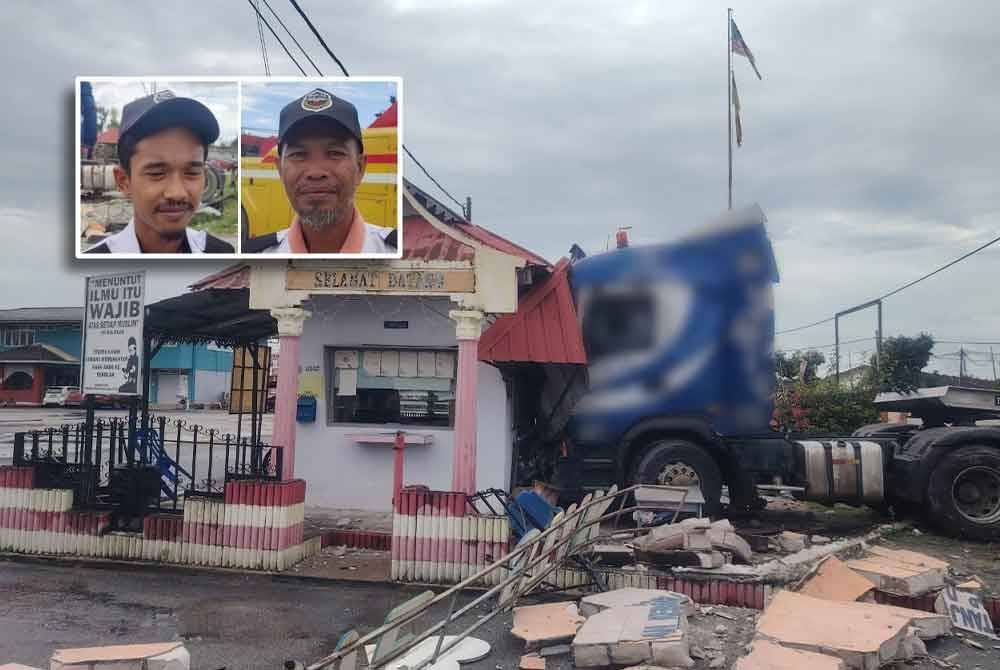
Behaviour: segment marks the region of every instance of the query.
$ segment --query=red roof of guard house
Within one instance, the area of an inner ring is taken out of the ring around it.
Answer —
[[[113,127],[99,133],[96,140],[96,143],[110,144],[117,145],[119,138],[119,128]]]

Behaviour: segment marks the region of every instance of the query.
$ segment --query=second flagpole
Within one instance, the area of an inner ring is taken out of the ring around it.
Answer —
[[[728,8],[727,15],[727,84],[728,104],[727,106],[728,116],[728,209],[732,210],[733,206],[733,198],[732,194],[733,180],[733,160],[732,137],[732,61],[731,57],[732,51],[732,8]]]

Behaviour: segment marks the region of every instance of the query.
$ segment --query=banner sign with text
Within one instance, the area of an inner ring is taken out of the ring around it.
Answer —
[[[81,364],[81,391],[85,394],[139,395],[142,389],[143,325],[145,298],[145,271],[132,271],[86,277],[85,310]]]

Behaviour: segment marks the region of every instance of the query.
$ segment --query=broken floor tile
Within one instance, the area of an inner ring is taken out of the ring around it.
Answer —
[[[818,598],[829,600],[850,602],[859,600],[875,589],[875,584],[865,577],[852,570],[845,564],[834,556],[830,556],[823,560],[819,566],[816,573],[803,584],[798,593]]]
[[[588,617],[600,611],[613,607],[645,605],[656,599],[665,597],[677,600],[680,605],[682,613],[688,616],[695,615],[697,607],[693,601],[686,595],[670,591],[653,589],[645,589],[629,587],[590,595],[583,598],[580,602],[579,611],[582,616]]]
[[[764,640],[757,640],[753,642],[750,654],[737,660],[733,670],[801,670],[805,668],[812,670],[845,670],[846,666],[840,658],[823,654],[787,648]]]
[[[161,643],[107,646],[56,650],[50,661],[50,670],[189,670],[191,657],[181,642]]]
[[[511,631],[514,636],[524,640],[527,649],[536,649],[542,646],[571,640],[585,619],[579,614],[575,603],[566,601],[546,604],[516,607],[513,613],[513,627]]]
[[[688,652],[687,625],[686,617],[675,600],[663,598],[650,605],[617,607],[592,614],[580,629],[573,641],[574,664],[578,667],[594,667],[612,665],[634,665],[648,663],[669,667],[676,666],[689,667],[692,662]]]
[[[546,662],[544,658],[536,654],[528,654],[521,656],[519,666],[521,670],[545,670]]]
[[[867,603],[828,601],[782,590],[775,596],[758,623],[758,635],[788,647],[838,656],[850,670],[873,670],[886,662],[901,659],[901,647],[913,623],[913,611]]]
[[[894,558],[880,555],[872,555],[867,557],[852,560],[847,562],[848,567],[873,582],[879,590],[903,596],[918,596],[944,587],[944,570],[940,568],[931,568],[902,562]]]

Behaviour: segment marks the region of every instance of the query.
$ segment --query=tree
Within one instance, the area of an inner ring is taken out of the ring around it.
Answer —
[[[108,128],[120,128],[119,113],[117,108],[111,108],[109,116]]]
[[[877,390],[904,393],[911,392],[920,386],[921,372],[928,363],[934,344],[933,337],[925,332],[915,337],[900,336],[887,338],[882,344],[881,353],[872,359],[873,365],[877,362]]]
[[[825,361],[825,357],[821,352],[814,350],[808,350],[804,352],[798,350],[789,356],[784,352],[776,352],[775,357],[775,367],[778,378],[784,380],[809,382],[815,380],[817,376],[816,371]],[[801,380],[799,372],[803,373]]]
[[[110,109],[106,107],[98,106],[96,107],[97,127],[97,131],[100,132],[105,130],[105,124],[110,115]]]

